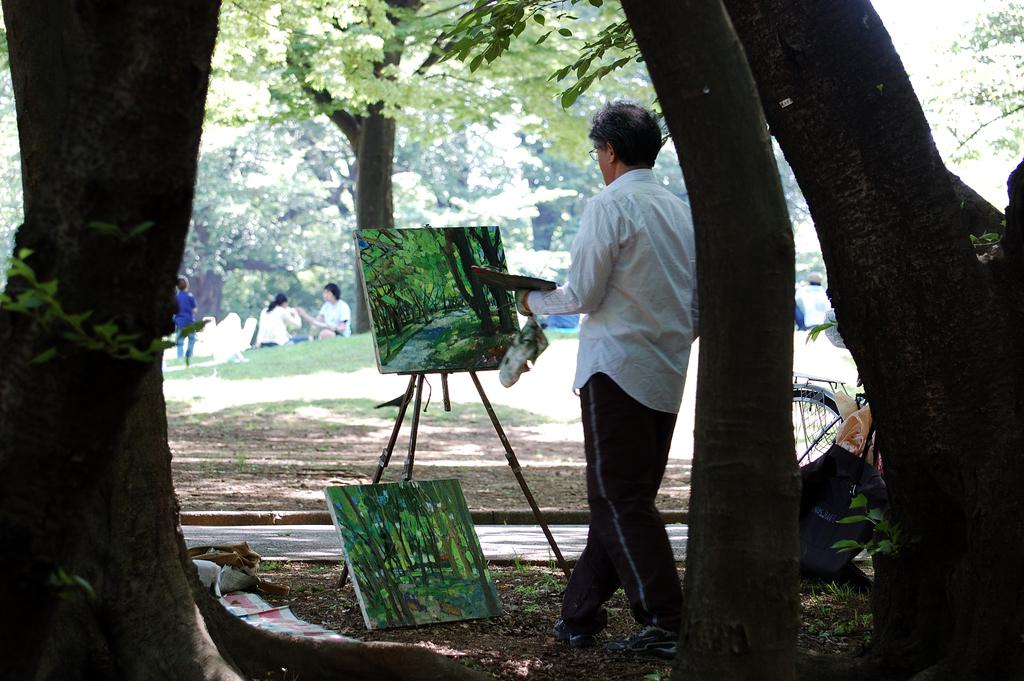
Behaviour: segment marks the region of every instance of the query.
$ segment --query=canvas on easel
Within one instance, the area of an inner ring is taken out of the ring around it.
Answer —
[[[507,270],[505,256],[498,228],[493,226],[426,228],[357,230],[354,235],[359,256],[359,268],[374,336],[377,365],[382,373],[434,373],[496,369],[518,331],[518,320],[511,292],[485,283],[473,272],[473,266],[485,266],[500,271]]]
[[[324,492],[334,525],[341,539],[347,564],[367,629],[372,629],[501,616],[502,610],[458,480],[450,479],[324,488]]]

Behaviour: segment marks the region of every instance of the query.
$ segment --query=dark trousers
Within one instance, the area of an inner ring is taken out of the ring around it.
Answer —
[[[605,374],[594,374],[580,391],[586,455],[588,499],[591,515],[587,544],[572,572],[562,603],[562,619],[571,634],[594,634],[607,625],[607,613],[603,605],[620,586],[625,590],[634,618],[642,625],[655,625],[670,631],[679,631],[681,616],[682,594],[671,546],[662,520],[654,503],[666,467],[676,415],[651,409],[633,399]]]

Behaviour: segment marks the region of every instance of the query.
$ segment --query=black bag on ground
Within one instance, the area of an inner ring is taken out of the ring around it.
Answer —
[[[802,576],[814,577],[839,583],[849,583],[859,588],[869,588],[870,580],[852,562],[858,551],[840,551],[831,547],[840,540],[869,541],[873,531],[873,525],[867,521],[845,524],[838,521],[852,515],[866,515],[867,511],[876,508],[884,510],[887,501],[885,483],[880,473],[872,466],[866,465],[865,456],[872,436],[870,432],[860,457],[836,445],[820,458],[800,468],[803,483],[799,519],[800,571]],[[859,493],[867,497],[867,508],[850,509],[850,503]]]

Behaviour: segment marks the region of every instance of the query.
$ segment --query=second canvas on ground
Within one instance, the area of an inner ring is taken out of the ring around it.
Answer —
[[[483,285],[471,271],[473,264],[507,270],[505,256],[497,227],[466,227],[432,228],[428,226],[414,229],[362,230],[355,232],[365,293],[374,333],[378,367],[384,373],[442,372],[495,369],[519,329],[512,294],[502,289]]]
[[[502,610],[458,480],[457,479],[324,488],[324,492],[336,528],[340,536],[366,626],[370,629],[500,616]]]

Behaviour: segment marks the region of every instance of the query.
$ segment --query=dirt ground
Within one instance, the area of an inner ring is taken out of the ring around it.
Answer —
[[[325,510],[324,486],[370,483],[395,425],[396,407],[373,407],[401,391],[393,381],[382,388],[368,386],[374,372],[365,372],[348,381],[344,395],[317,393],[313,381],[282,382],[272,399],[261,394],[222,400],[213,381],[200,388],[166,385],[173,478],[182,511]],[[505,613],[496,619],[367,632],[351,584],[338,589],[339,564],[293,562],[261,565],[261,577],[293,587],[288,598],[268,599],[275,605],[290,605],[298,617],[359,639],[406,642],[427,647],[502,679],[668,679],[670,664],[651,658],[613,655],[600,648],[576,650],[554,641],[549,632],[558,613],[565,576],[545,566],[492,566],[492,572]],[[485,409],[474,399],[459,399],[450,413],[443,411],[436,396],[420,419],[414,463],[415,480],[459,478],[470,509],[523,510],[528,508]],[[536,390],[516,403],[495,404],[495,409],[537,503],[545,509],[586,509],[582,429],[564,385],[556,391]],[[807,580],[801,585],[804,614],[798,645],[823,652],[846,653],[859,650],[871,639],[870,597]],[[658,503],[663,510],[686,509],[689,497],[690,459],[670,458]],[[621,591],[610,602],[611,620],[604,640],[629,636],[637,631]],[[410,412],[382,481],[399,481],[408,449]],[[572,355],[550,361],[571,374]],[[490,388],[489,394],[503,397],[529,394]],[[693,445],[684,423],[682,451]],[[683,408],[692,414],[692,386]],[[267,386],[247,384],[242,390],[265,391]],[[527,387],[535,377],[528,374],[522,380]]]
[[[290,413],[277,413],[265,420],[245,406],[210,413],[194,412],[184,404],[168,404],[169,433],[175,487],[183,511],[302,510],[326,510],[322,488],[332,485],[368,484],[372,481],[394,425],[397,409],[389,406],[369,414],[340,412],[351,399],[300,404]],[[434,406],[420,417],[412,475],[419,480],[458,478],[470,509],[525,510],[529,508],[489,419],[481,406],[466,406],[447,414]],[[579,423],[535,423],[519,411],[502,408],[500,422],[523,469],[523,476],[541,508],[586,509],[582,431]],[[690,460],[671,458],[658,501],[660,508],[668,510],[686,509],[689,493]],[[409,415],[381,481],[399,481],[408,452]]]
[[[621,589],[609,602],[610,620],[597,648],[575,649],[554,640],[550,630],[559,613],[564,576],[555,569],[533,566],[492,566],[491,571],[505,614],[499,618],[409,628],[366,631],[351,584],[337,589],[340,566],[330,564],[263,564],[262,577],[292,586],[292,592],[287,598],[266,598],[275,605],[289,605],[297,617],[359,640],[405,642],[423,646],[501,679],[534,679],[539,681],[633,679],[668,679],[672,664],[655,658],[615,654],[604,651],[603,643],[631,635],[637,631]],[[803,618],[798,640],[799,646],[829,654],[857,653],[870,641],[871,633],[870,596],[806,579],[801,586]]]

